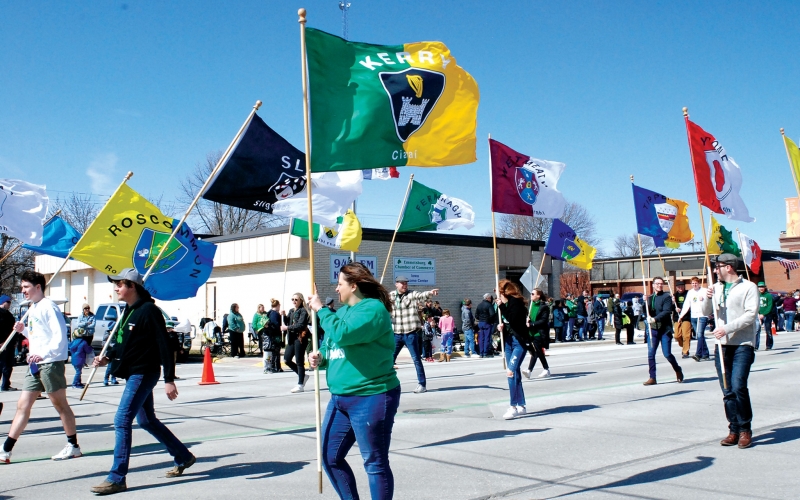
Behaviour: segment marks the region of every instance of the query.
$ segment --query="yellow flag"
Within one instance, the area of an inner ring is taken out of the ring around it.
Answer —
[[[593,260],[596,254],[596,248],[577,237],[572,240],[565,240],[564,248],[562,255],[568,263],[578,268],[588,270],[592,268]]]
[[[716,254],[729,253],[741,258],[741,251],[739,246],[733,238],[732,232],[727,229],[723,226],[719,224],[712,214],[711,219],[711,229],[708,242],[708,254]]]
[[[798,192],[800,192],[800,150],[794,142],[786,136],[783,136],[790,163],[790,168],[792,169],[794,181]]]

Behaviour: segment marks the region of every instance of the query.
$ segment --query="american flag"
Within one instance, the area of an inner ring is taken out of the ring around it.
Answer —
[[[785,259],[780,257],[773,257],[773,259],[774,259],[780,262],[780,263],[785,269],[790,270],[800,269],[800,264],[792,260]]]

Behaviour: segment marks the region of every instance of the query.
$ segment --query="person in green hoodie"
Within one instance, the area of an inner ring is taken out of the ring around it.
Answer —
[[[259,304],[257,307],[257,310],[253,317],[252,321],[252,325],[253,331],[257,334],[259,341],[259,346],[262,350],[263,354],[263,335],[267,333],[266,328],[269,322],[269,317],[267,313],[263,304]]]
[[[322,462],[329,479],[340,498],[358,498],[355,476],[346,460],[347,454],[357,441],[363,459],[372,499],[389,499],[393,497],[394,481],[388,458],[392,429],[400,398],[400,383],[393,365],[393,357],[395,345],[391,319],[392,302],[387,291],[363,264],[355,262],[341,267],[337,289],[342,306],[336,313],[325,308],[317,295],[309,296],[309,306],[318,313],[320,325],[327,332],[319,351],[309,355],[310,366],[326,369],[326,378],[331,396],[323,422],[323,441]]]

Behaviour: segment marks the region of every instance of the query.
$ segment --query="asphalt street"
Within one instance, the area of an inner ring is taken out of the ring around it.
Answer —
[[[750,379],[754,418],[754,444],[751,449],[723,448],[718,443],[728,432],[713,363],[679,359],[687,379],[678,385],[668,364],[658,353],[658,386],[642,386],[648,375],[645,345],[615,346],[611,340],[554,346],[548,353],[553,378],[525,381],[528,416],[509,421],[501,419],[508,405],[508,390],[501,359],[458,358],[449,363],[425,363],[429,391],[425,394],[412,394],[417,382],[412,364],[405,358],[398,371],[403,390],[391,446],[391,463],[396,482],[395,499],[439,499],[624,498],[796,498],[799,483],[796,468],[800,454],[800,402],[798,387],[800,333],[781,333],[772,352],[758,351]],[[296,380],[293,373],[263,375],[255,357],[214,363],[218,385],[200,386],[201,364],[186,364],[178,366],[180,396],[174,403],[167,400],[161,383],[156,390],[156,412],[199,459],[181,478],[165,479],[164,472],[172,466],[170,456],[146,432],[134,427],[131,468],[123,498],[226,498],[327,499],[336,497],[326,477],[322,496],[317,491],[313,383],[304,394],[289,394]],[[83,457],[63,462],[48,460],[67,442],[57,416],[47,400],[36,402],[29,427],[16,445],[11,465],[0,465],[0,499],[92,498],[89,488],[103,480],[111,464],[114,441],[113,416],[123,387],[92,386],[83,402],[78,401],[80,390],[70,389],[70,401],[76,414]],[[19,393],[0,393],[5,408],[0,418],[0,437],[5,438]],[[357,477],[362,498],[369,498],[368,485],[356,446],[348,457]],[[15,369],[14,385],[19,387],[24,369]],[[322,390],[323,409],[328,399],[328,391]]]

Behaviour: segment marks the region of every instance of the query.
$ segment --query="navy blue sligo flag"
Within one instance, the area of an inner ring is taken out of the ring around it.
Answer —
[[[273,213],[275,203],[288,199],[303,191],[306,185],[305,170],[305,155],[268,126],[258,115],[254,115],[246,130],[239,139],[225,163],[220,169],[203,195],[204,199],[240,208],[268,213]]]
[[[81,233],[79,232],[69,224],[58,216],[54,216],[44,227],[42,241],[41,245],[36,246],[24,244],[23,248],[39,253],[62,258],[66,258],[69,252],[76,244],[81,237]]]

